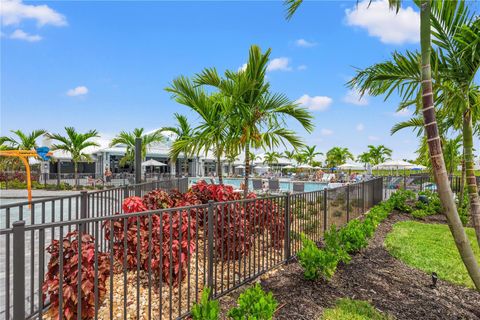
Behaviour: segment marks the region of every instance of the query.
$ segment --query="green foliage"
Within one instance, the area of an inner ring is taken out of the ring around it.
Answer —
[[[344,245],[340,236],[340,232],[337,229],[335,225],[332,225],[329,231],[325,232],[324,239],[325,247],[324,251],[336,254],[337,260],[346,263],[348,263],[351,259]]]
[[[346,319],[351,320],[383,320],[392,319],[391,317],[384,315],[380,313],[372,306],[368,302],[344,298],[339,300],[338,299],[334,308],[325,309],[322,316],[321,320],[342,320]]]
[[[432,214],[429,210],[423,209],[418,209],[413,211],[412,210],[411,214],[414,218],[421,219],[422,219],[428,216],[432,215]]]
[[[357,220],[353,220],[348,223],[345,227],[340,230],[338,234],[339,238],[345,249],[349,253],[353,253],[358,251],[362,248],[366,246],[368,243],[367,239],[366,234],[365,224]]]
[[[439,278],[458,284],[473,288],[475,287],[461,259],[450,231],[447,225],[433,224],[428,224],[415,221],[405,221],[394,224],[392,232],[387,235],[385,241],[385,245],[390,254],[406,263],[408,265],[420,269],[427,273],[437,272]],[[480,263],[480,249],[476,242],[475,233],[472,228],[464,228],[470,241],[474,254]]]
[[[275,311],[277,309],[278,303],[271,293],[265,293],[259,284],[254,285],[241,294],[237,302],[239,306],[233,308],[229,311],[228,316],[235,320],[268,320],[272,319]]]
[[[193,320],[215,320],[219,318],[220,311],[219,302],[216,300],[210,300],[210,295],[211,289],[206,286],[202,292],[201,299],[199,303],[195,303],[192,307],[191,313]]]
[[[301,239],[302,243],[302,249],[298,252],[297,256],[299,260],[300,264],[304,270],[304,277],[309,280],[314,280],[318,278],[319,274],[319,266],[321,263],[322,258],[321,257],[321,251],[314,242],[307,237],[303,234],[300,234]]]
[[[408,213],[412,211],[412,207],[406,202],[415,200],[416,196],[414,192],[410,190],[398,190],[397,192],[393,193],[389,199],[390,203],[392,203],[394,209],[404,212]]]

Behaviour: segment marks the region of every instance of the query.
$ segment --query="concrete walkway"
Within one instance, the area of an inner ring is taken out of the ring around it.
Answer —
[[[63,196],[72,195],[80,193],[80,191],[62,190],[58,191],[52,190],[32,190],[32,198],[41,198],[56,197]],[[27,190],[21,189],[8,189],[6,190],[0,190],[0,199],[27,199],[28,195]]]

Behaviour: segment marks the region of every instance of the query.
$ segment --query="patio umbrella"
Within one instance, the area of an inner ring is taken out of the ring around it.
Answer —
[[[374,166],[373,169],[378,170],[382,170],[383,169],[388,170],[411,169],[415,167],[415,165],[409,162],[401,160],[390,160],[385,162],[384,162]]]
[[[245,166],[243,165],[238,165],[234,167],[237,169],[245,169]]]
[[[426,166],[415,164],[414,167],[411,168],[411,170],[418,170],[416,171],[426,170],[427,168]]]
[[[291,165],[287,165],[282,168],[283,169],[291,169],[295,168],[295,167]]]
[[[355,163],[346,163],[338,166],[339,169],[348,170],[365,170],[365,166],[363,164]]]
[[[296,168],[303,169],[312,169],[313,167],[307,164],[303,164],[301,165],[300,165]]]
[[[167,165],[161,162],[151,159],[146,161],[145,161],[140,165],[145,166],[155,166],[153,167],[158,166],[156,167],[161,166],[167,166]]]

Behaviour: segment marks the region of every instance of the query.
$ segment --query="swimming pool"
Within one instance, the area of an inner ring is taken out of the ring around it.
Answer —
[[[325,189],[328,185],[327,183],[313,182],[305,182],[305,192],[315,191],[319,191]],[[245,180],[242,178],[224,178],[223,181],[224,184],[233,186],[234,188],[239,189],[241,183]],[[280,187],[281,191],[293,191],[293,183],[290,181],[280,181]],[[209,181],[210,178],[189,178],[189,185],[194,184],[199,180],[204,180]],[[253,189],[252,181],[250,178],[249,183],[249,189]],[[218,182],[218,178],[213,178],[216,184]]]

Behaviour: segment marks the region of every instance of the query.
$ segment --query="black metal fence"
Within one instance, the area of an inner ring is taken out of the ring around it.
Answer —
[[[87,215],[74,215],[68,219],[45,219],[43,212],[40,220],[34,219],[27,223],[26,216],[6,214],[9,220],[0,231],[2,246],[0,273],[5,275],[0,284],[0,316],[6,319],[30,318],[49,319],[68,311],[74,318],[109,319],[172,319],[186,316],[205,286],[212,287],[214,297],[219,297],[287,261],[300,250],[299,234],[303,232],[316,241],[320,241],[325,231],[333,224],[338,226],[358,217],[382,200],[383,178],[321,191],[266,196],[236,201],[214,203],[185,207],[126,214],[102,214],[116,211],[126,196],[146,192],[141,185],[130,189],[119,188],[116,194],[109,195],[110,207],[101,200],[108,195],[98,192],[77,197],[73,207],[87,208]],[[176,185],[170,185],[180,189],[185,187],[179,179]],[[82,297],[74,307],[71,300],[78,296]]]

